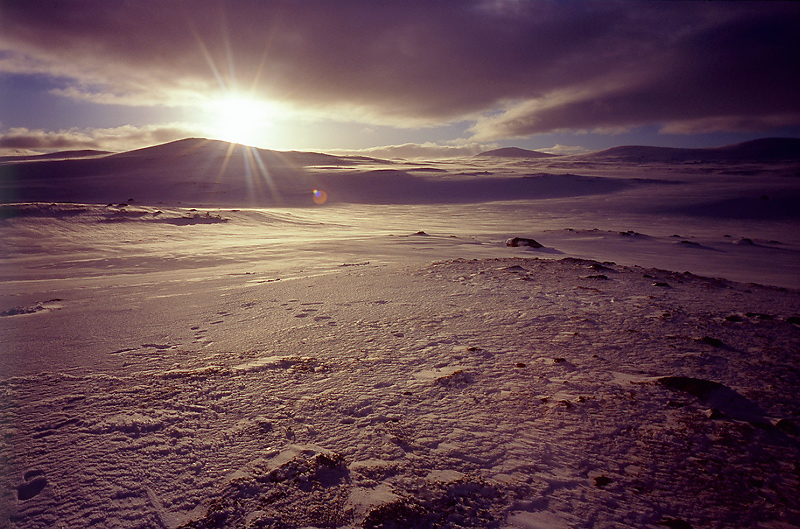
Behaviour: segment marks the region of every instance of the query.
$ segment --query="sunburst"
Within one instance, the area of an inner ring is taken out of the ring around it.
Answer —
[[[263,147],[269,133],[273,112],[268,103],[247,97],[232,95],[228,95],[220,99],[211,101],[206,104],[206,124],[210,138],[252,146]]]
[[[190,25],[198,46],[219,86],[219,96],[210,96],[202,108],[201,125],[209,138],[230,142],[221,164],[217,182],[223,179],[238,143],[244,157],[244,176],[249,194],[256,201],[256,197],[268,193],[276,204],[282,203],[279,188],[257,147],[266,147],[271,135],[273,122],[281,115],[282,108],[266,100],[256,97],[258,85],[267,60],[270,38],[266,42],[260,63],[256,69],[249,90],[239,91],[233,67],[234,57],[229,43],[227,28],[223,19],[225,54],[228,63],[227,75],[223,74],[200,34],[194,26]],[[324,191],[315,190],[310,193],[309,202],[321,205],[328,198]]]

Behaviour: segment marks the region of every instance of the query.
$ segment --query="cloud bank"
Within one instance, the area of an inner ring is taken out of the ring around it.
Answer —
[[[337,2],[302,0],[286,2],[187,0],[119,3],[100,0],[61,2],[29,1],[4,3],[0,13],[0,73],[45,75],[59,80],[58,95],[104,104],[181,106],[201,103],[228,91],[246,92],[306,113],[342,120],[403,127],[431,126],[464,121],[472,122],[471,139],[479,142],[565,131],[615,131],[654,125],[669,133],[753,130],[800,124],[800,70],[795,66],[800,53],[800,7],[793,3],[640,2],[428,1]]]
[[[0,155],[8,155],[26,153],[42,153],[66,150],[84,149],[122,151],[130,149],[131,145],[153,145],[193,136],[194,129],[179,124],[135,127],[130,125],[112,128],[71,129],[58,131],[30,130],[26,128],[13,128],[0,132]]]
[[[493,148],[497,148],[497,144],[484,144],[472,143],[460,145],[446,145],[430,142],[424,143],[408,143],[397,145],[378,146],[364,149],[336,149],[325,151],[331,154],[361,156],[386,159],[405,159],[403,160],[454,158],[471,156]]]

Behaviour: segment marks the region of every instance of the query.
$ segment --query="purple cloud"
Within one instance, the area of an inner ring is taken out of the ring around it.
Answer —
[[[367,3],[355,1],[234,2],[192,1],[118,3],[101,0],[56,3],[33,0],[4,4],[0,17],[0,71],[46,74],[69,82],[60,95],[99,102],[138,105],[180,105],[197,103],[235,88],[302,110],[347,120],[403,126],[439,125],[447,122],[473,121],[472,134],[476,142],[557,131],[621,130],[642,125],[656,125],[669,132],[755,129],[800,123],[800,71],[795,64],[800,52],[800,7],[792,3],[691,3],[456,1],[391,1]]]
[[[64,130],[55,132],[22,128],[15,128],[0,132],[0,155],[13,154],[19,152],[46,152],[79,149],[96,149],[116,151],[129,150],[131,146],[152,145],[184,138],[192,135],[194,130],[178,125],[153,125],[142,127],[125,126],[108,129]]]

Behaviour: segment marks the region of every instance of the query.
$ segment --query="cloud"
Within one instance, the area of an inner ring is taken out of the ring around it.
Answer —
[[[695,134],[721,131],[742,132],[765,130],[800,124],[800,112],[783,114],[750,116],[746,115],[714,116],[696,119],[678,120],[670,122],[661,127],[660,132],[667,134]]]
[[[568,146],[557,144],[552,147],[546,148],[540,148],[536,149],[537,151],[551,154],[562,155],[574,155],[587,153],[592,151],[591,150],[581,146]]]
[[[469,1],[390,0],[378,2],[303,0],[283,2],[192,0],[117,3],[99,0],[76,2],[5,2],[0,13],[0,72],[43,74],[61,80],[58,95],[103,104],[191,106],[233,90],[250,93],[306,114],[346,121],[412,127],[471,121],[473,140],[480,142],[560,131],[617,131],[653,124],[667,131],[754,129],[800,124],[800,73],[795,62],[800,53],[800,7],[792,3],[680,3]]]
[[[443,145],[431,142],[421,143],[409,143],[398,145],[379,146],[365,149],[351,150],[340,149],[326,150],[329,154],[363,156],[386,159],[393,159],[397,158],[406,160],[421,159],[435,159],[471,156],[497,147],[497,145],[491,145],[475,143],[456,145]]]
[[[195,135],[197,131],[179,124],[136,127],[128,125],[114,128],[73,129],[57,131],[31,130],[24,128],[13,128],[0,132],[0,154],[4,155],[25,152],[33,152],[44,153],[69,150],[81,150],[86,149],[116,151],[124,151],[145,146],[163,143]]]

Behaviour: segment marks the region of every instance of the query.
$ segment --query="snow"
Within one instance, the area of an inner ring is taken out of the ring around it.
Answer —
[[[519,528],[800,527],[798,408],[800,330],[797,215],[694,215],[687,212],[705,202],[798,191],[798,183],[765,164],[758,176],[719,177],[719,165],[625,165],[602,167],[549,158],[540,160],[472,160],[431,163],[445,181],[469,170],[528,175],[533,168],[549,171],[547,198],[474,202],[331,203],[319,208],[242,208],[176,205],[179,197],[165,197],[164,203],[90,204],[21,203],[4,206],[0,228],[0,459],[0,526],[12,528],[67,527],[476,527]],[[535,238],[544,248],[505,246],[510,237]],[[594,177],[620,180],[598,193],[587,193]],[[583,178],[555,177],[555,164],[569,164]]]

